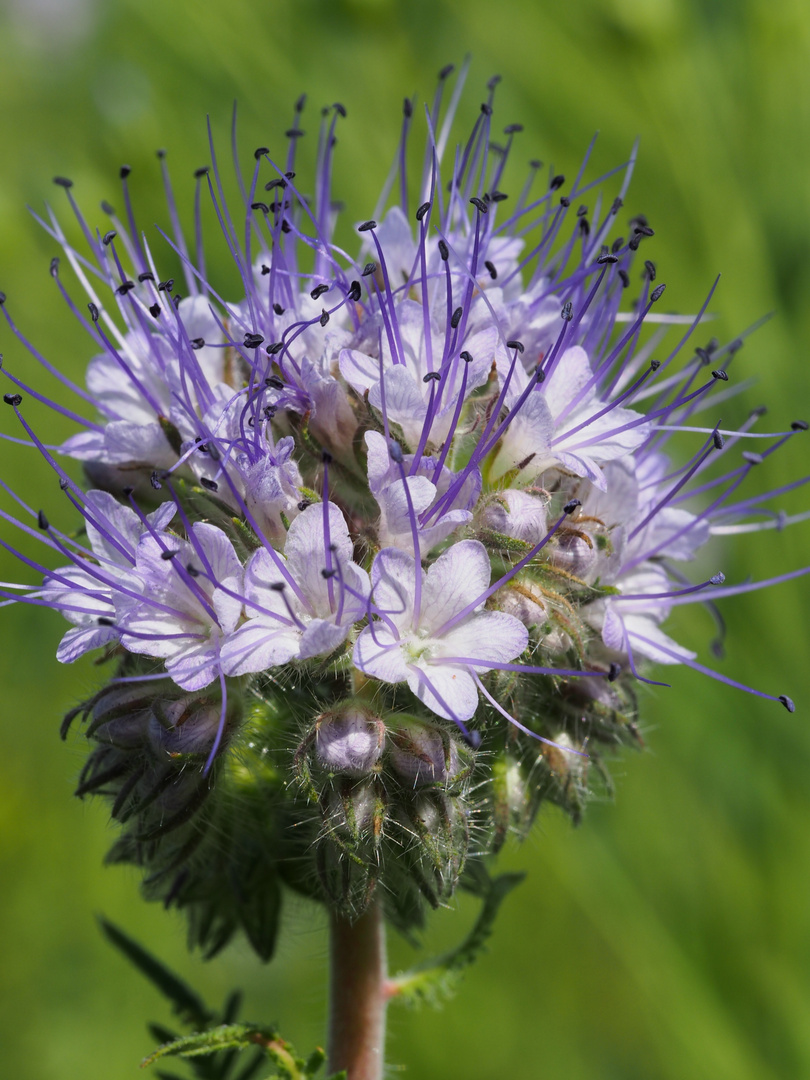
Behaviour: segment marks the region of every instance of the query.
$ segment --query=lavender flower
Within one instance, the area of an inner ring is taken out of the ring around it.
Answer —
[[[717,406],[734,392],[728,374],[744,341],[695,343],[708,303],[692,317],[658,313],[664,289],[649,258],[630,300],[631,272],[654,231],[641,214],[629,219],[627,235],[614,237],[634,163],[632,154],[612,202],[603,193],[621,168],[596,181],[533,173],[519,195],[501,190],[519,127],[509,124],[501,144],[493,128],[493,86],[468,139],[445,161],[455,102],[443,113],[444,75],[427,117],[427,144],[421,178],[406,176],[406,123],[398,156],[400,202],[359,224],[355,255],[337,245],[330,176],[340,105],[324,113],[315,175],[305,180],[296,173],[297,119],[285,157],[257,148],[235,210],[226,203],[212,142],[212,170],[197,170],[197,198],[210,197],[242,284],[230,301],[210,285],[201,248],[193,258],[178,225],[165,159],[162,164],[173,231],[150,241],[136,229],[125,168],[121,172],[128,219],[97,230],[83,217],[67,180],[57,179],[84,234],[84,249],[74,248],[51,210],[41,224],[60,247],[76,283],[64,285],[58,259],[51,265],[57,288],[92,339],[85,388],[74,384],[18,331],[4,296],[2,310],[10,330],[63,389],[52,399],[3,369],[13,388],[4,398],[85,522],[87,543],[63,534],[11,492],[21,516],[3,510],[3,519],[47,548],[43,564],[20,552],[27,581],[2,586],[6,601],[52,606],[73,623],[56,654],[65,663],[96,647],[122,664],[115,684],[145,681],[209,695],[195,713],[210,784],[259,741],[275,755],[273,836],[284,813],[300,824],[293,856],[266,849],[298,887],[356,914],[384,879],[391,917],[406,927],[420,920],[418,896],[439,904],[462,874],[471,817],[480,816],[481,849],[499,845],[510,822],[523,833],[545,797],[578,814],[588,779],[587,761],[602,749],[639,742],[635,690],[649,662],[687,665],[749,693],[794,707],[788,696],[741,684],[702,663],[662,628],[674,605],[704,603],[802,576],[807,567],[764,581],[725,586],[721,572],[693,583],[682,570],[712,538],[800,521],[767,505],[808,481],[808,476],[753,496],[744,490],[759,463],[808,426],[800,420],[775,433],[757,431],[759,413],[729,431],[717,428]],[[77,432],[55,451],[28,422],[28,394],[75,422]],[[157,271],[166,244],[181,261],[186,297]],[[83,493],[59,464],[62,456],[81,460],[95,489]],[[471,750],[481,745],[477,810],[470,800]],[[292,872],[323,844],[315,876]],[[136,727],[164,713],[127,707]],[[284,769],[298,781],[279,796]],[[409,192],[419,190],[418,210],[409,212]]]

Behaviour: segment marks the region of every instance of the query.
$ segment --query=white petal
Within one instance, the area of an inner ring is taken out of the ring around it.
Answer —
[[[353,658],[354,665],[366,674],[387,683],[399,683],[409,679],[410,673],[401,644],[382,623],[375,621],[373,625],[365,628],[355,642]]]
[[[383,612],[397,628],[410,628],[412,624],[415,587],[415,575],[417,568],[413,557],[396,548],[385,548],[377,554],[372,567],[371,576],[375,606]],[[418,571],[422,575],[423,583],[426,576],[419,566]]]
[[[435,656],[469,657],[481,662],[470,665],[478,672],[489,670],[488,661],[510,663],[526,649],[528,642],[528,630],[517,618],[502,612],[483,611],[464,621],[444,634],[439,641]]]
[[[478,691],[472,675],[464,669],[450,665],[445,666],[433,664],[425,665],[411,665],[408,684],[413,693],[429,708],[438,715],[450,720],[465,722],[474,715],[478,705]]]
[[[222,669],[226,675],[234,676],[264,671],[287,663],[298,655],[302,632],[294,628],[286,627],[262,615],[250,620],[227,638],[222,645],[220,653]]]
[[[474,540],[462,540],[448,548],[429,568],[423,590],[419,626],[429,632],[437,630],[458,614],[471,603],[484,601],[478,599],[490,587],[491,569],[489,558],[483,544]]]

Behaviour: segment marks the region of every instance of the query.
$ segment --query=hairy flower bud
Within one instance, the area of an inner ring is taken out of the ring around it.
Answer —
[[[451,734],[446,727],[437,723],[412,717],[400,717],[391,731],[389,755],[392,768],[402,779],[406,786],[416,787],[431,784],[440,784],[448,787],[466,778],[470,772],[469,752],[458,737]]]
[[[322,714],[315,723],[315,755],[319,765],[328,771],[354,776],[361,776],[372,772],[380,761],[385,737],[385,726],[380,718],[366,710],[350,703],[343,708]]]

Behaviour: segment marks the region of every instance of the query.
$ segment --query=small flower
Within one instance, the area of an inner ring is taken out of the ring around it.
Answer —
[[[396,549],[385,549],[377,555],[372,568],[372,583],[375,608],[382,615],[362,631],[355,644],[354,661],[361,672],[387,683],[406,682],[418,699],[439,716],[462,723],[475,715],[479,697],[472,672],[486,672],[492,663],[509,662],[525,650],[529,634],[517,619],[501,612],[482,610],[483,598],[490,584],[491,567],[484,545],[467,539],[453,545],[424,572],[409,555]]]

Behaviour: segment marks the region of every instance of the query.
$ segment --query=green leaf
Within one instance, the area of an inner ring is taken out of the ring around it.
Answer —
[[[506,873],[493,878],[484,872],[485,880],[482,874],[477,874],[473,891],[483,898],[483,906],[475,923],[467,937],[459,946],[433,961],[401,974],[389,981],[388,988],[392,1000],[398,1000],[410,1005],[427,1004],[437,1005],[454,993],[465,969],[475,962],[486,949],[487,942],[493,931],[494,923],[503,900],[526,876],[521,873]]]
[[[183,1022],[195,1027],[204,1028],[212,1021],[213,1015],[207,1008],[203,1001],[184,981],[138,943],[109,921],[100,916],[98,920],[102,930],[110,942],[124,954],[129,961],[149,979],[172,1004],[173,1011]]]
[[[272,1029],[249,1024],[229,1024],[212,1028],[207,1031],[197,1032],[162,1045],[142,1062],[142,1067],[168,1056],[177,1056],[188,1058],[212,1054],[232,1048],[242,1048],[259,1044],[270,1052],[270,1046],[278,1037],[276,1032]]]

